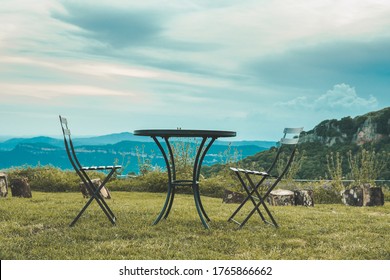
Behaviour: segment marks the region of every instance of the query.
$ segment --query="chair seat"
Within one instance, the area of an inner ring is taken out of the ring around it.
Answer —
[[[83,167],[80,169],[86,171],[93,170],[106,170],[119,169],[123,167],[120,165],[116,165],[114,166],[93,166],[87,167]]]
[[[256,171],[244,169],[238,168],[230,167],[231,170],[235,172],[240,172],[248,174],[258,175],[263,176],[271,176],[266,172]]]

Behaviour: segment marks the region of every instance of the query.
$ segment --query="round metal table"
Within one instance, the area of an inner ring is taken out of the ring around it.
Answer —
[[[157,224],[162,218],[166,219],[170,213],[175,195],[176,186],[190,186],[193,190],[194,199],[196,208],[201,221],[205,228],[208,229],[209,227],[206,221],[210,221],[202,204],[199,189],[199,180],[202,163],[209,149],[217,138],[226,137],[232,137],[236,136],[236,132],[232,131],[206,130],[171,129],[146,129],[144,130],[135,130],[133,135],[140,136],[149,136],[155,141],[163,156],[166,165],[168,177],[168,189],[166,199],[162,209],[160,213],[153,224]],[[199,138],[201,141],[195,156],[192,174],[192,178],[187,180],[177,180],[175,163],[175,159],[171,143],[168,141],[172,138]],[[165,141],[167,152],[163,147],[160,141]]]

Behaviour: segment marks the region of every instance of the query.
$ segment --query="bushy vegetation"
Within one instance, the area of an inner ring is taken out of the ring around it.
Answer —
[[[9,180],[12,181],[12,179],[17,178],[23,177],[27,178],[30,185],[31,189],[35,191],[54,192],[70,192],[79,190],[79,184],[81,180],[74,171],[66,170],[65,171],[51,166],[40,166],[36,167],[26,166],[21,167],[13,168],[7,172]]]
[[[80,179],[74,171],[68,170],[64,171],[51,166],[42,166],[38,167],[27,167],[10,169],[8,172],[9,179],[20,177],[24,177],[28,178],[32,191],[55,192],[79,192]],[[143,175],[121,179],[113,178],[106,186],[112,191],[139,192],[150,192],[165,193],[167,189],[167,174],[160,170],[148,172]],[[289,180],[284,180],[278,184],[279,188],[294,190],[299,189],[310,189],[314,191],[315,198],[315,203],[319,204],[328,203],[341,203],[339,191],[331,181],[296,182]],[[225,189],[241,191],[241,186],[233,172],[226,172],[210,177],[205,177],[201,179],[201,186],[200,190],[202,195],[217,198],[222,198]],[[191,187],[181,187],[177,189],[177,193],[188,194],[192,193]],[[390,190],[386,185],[383,189],[386,201],[390,201]],[[96,172],[92,175],[92,178],[103,178],[104,174]]]

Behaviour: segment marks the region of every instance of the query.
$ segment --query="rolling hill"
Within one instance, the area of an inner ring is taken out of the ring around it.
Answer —
[[[138,164],[141,153],[144,158],[149,158],[152,164],[158,166],[164,166],[164,162],[162,156],[155,143],[148,137],[141,137],[135,136],[130,133],[118,133],[94,137],[78,138],[74,138],[74,144],[80,160],[83,165],[100,165],[117,163],[127,166],[123,174],[138,172]],[[4,169],[26,165],[30,166],[43,165],[50,165],[64,169],[68,169],[72,168],[67,157],[62,139],[40,136],[41,137],[23,138],[13,138],[0,143],[0,169]],[[228,149],[233,153],[238,153],[241,159],[267,149],[276,143],[271,141],[236,141],[232,142],[222,141],[216,141],[216,143],[212,146],[204,160],[204,165],[210,165],[223,162],[231,155],[227,154]]]

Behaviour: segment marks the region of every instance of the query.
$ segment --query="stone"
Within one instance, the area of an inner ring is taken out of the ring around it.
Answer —
[[[8,186],[7,175],[4,173],[0,173],[0,197],[6,197],[8,194]]]
[[[368,188],[363,188],[363,206],[383,206],[384,204],[384,194],[381,187],[370,187]]]
[[[222,201],[224,203],[240,203],[244,200],[246,196],[244,194],[225,189]]]
[[[267,199],[268,203],[271,205],[276,206],[280,206],[295,205],[295,199],[294,192],[289,190],[278,189],[276,190],[271,191]]]
[[[310,206],[314,206],[314,194],[313,190],[295,190],[294,193],[294,205]]]
[[[29,179],[25,177],[22,177],[18,178],[12,178],[10,181],[11,192],[13,197],[18,197],[31,198],[32,196],[31,189],[28,180]]]
[[[90,192],[84,184],[83,182],[80,182],[79,186],[81,191],[84,198],[88,198],[92,196],[93,193]],[[106,186],[103,186],[103,187],[100,191],[101,196],[106,199],[111,199],[111,195],[110,192]],[[93,179],[91,180],[95,187],[98,188],[101,184],[102,183],[101,179],[97,178],[98,179]]]
[[[342,202],[346,205],[351,206],[384,206],[384,195],[382,189],[379,187],[372,187],[368,184],[361,186],[355,186],[349,189],[342,192],[341,194],[342,198]]]

